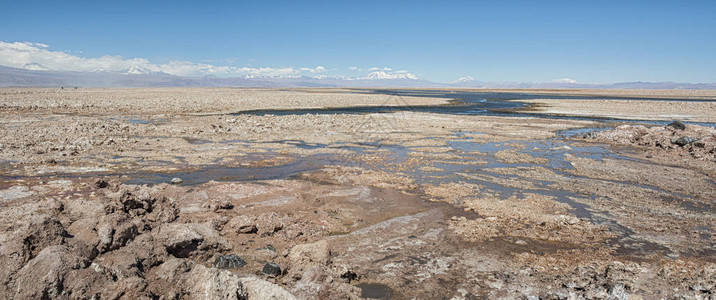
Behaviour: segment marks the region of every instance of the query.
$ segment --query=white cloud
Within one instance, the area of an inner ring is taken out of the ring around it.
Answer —
[[[8,43],[0,41],[0,65],[22,68],[26,66],[34,66],[39,65],[51,70],[86,71],[121,70],[134,65],[139,66],[151,65],[148,60],[140,58],[128,59],[124,59],[120,56],[104,56],[96,58],[83,58],[62,52],[48,50],[49,45],[38,43],[22,42]]]
[[[318,73],[326,71],[326,69],[322,66],[318,66],[314,68],[301,68],[298,70],[305,71],[312,73]]]
[[[471,82],[476,80],[471,76],[466,76],[458,78],[455,82],[460,83],[466,83]]]
[[[329,69],[320,65],[313,67],[262,67],[246,66],[240,67],[214,64],[210,61],[197,62],[183,61],[171,61],[164,63],[154,63],[144,58],[125,58],[121,56],[82,57],[81,52],[73,51],[53,51],[47,44],[28,42],[15,42],[11,43],[0,41],[0,65],[31,70],[42,70],[92,72],[116,72],[130,74],[143,74],[155,72],[160,72],[180,76],[195,76],[242,77],[248,78],[271,77],[296,78],[302,76],[311,76],[318,79],[332,78],[353,79],[418,79],[415,75],[406,70],[393,71],[391,67],[374,67],[366,70],[373,72],[361,77],[347,77],[336,73],[337,69]],[[347,69],[356,72],[363,72],[365,68],[353,66]]]
[[[298,68],[288,67],[275,68],[267,67],[241,67],[214,65],[205,63],[195,63],[187,61],[172,61],[162,64],[155,64],[144,58],[134,58],[126,59],[121,56],[104,56],[93,58],[87,58],[78,56],[65,52],[49,50],[49,46],[41,43],[23,42],[6,43],[0,40],[0,65],[35,70],[73,71],[88,72],[106,71],[115,72],[124,72],[128,70],[147,70],[153,72],[161,72],[181,76],[202,76],[206,75],[227,76],[277,77],[295,75],[302,73],[318,73],[325,72],[326,68],[322,66]]]
[[[553,80],[553,82],[562,83],[567,83],[572,84],[577,83],[577,81],[573,79],[567,78],[560,78],[562,79],[557,79]]]

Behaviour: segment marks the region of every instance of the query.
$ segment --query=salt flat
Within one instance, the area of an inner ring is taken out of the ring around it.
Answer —
[[[534,115],[500,113],[463,115],[401,109],[390,113],[322,114],[309,109],[381,106],[432,106],[449,104],[448,98],[380,93],[364,89],[260,89],[194,88],[108,89],[0,88],[0,272],[2,298],[34,298],[46,295],[69,298],[114,297],[195,297],[206,290],[252,297],[353,298],[369,295],[401,298],[537,298],[706,297],[714,293],[716,238],[713,225],[716,220],[716,131],[711,124],[667,124],[673,119],[714,124],[716,94],[712,91],[492,90],[462,91],[498,94],[521,93],[538,98],[514,100],[539,105],[517,109]],[[230,253],[242,258],[245,266],[223,269]],[[217,284],[212,278],[237,279],[238,285]],[[266,263],[276,264],[279,272],[263,272]],[[297,110],[292,114],[271,114],[271,110]],[[666,121],[641,124],[633,119]],[[182,184],[169,184],[173,178],[181,178]],[[241,113],[267,109],[263,114]]]

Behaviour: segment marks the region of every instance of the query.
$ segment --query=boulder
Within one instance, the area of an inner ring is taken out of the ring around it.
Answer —
[[[65,289],[64,285],[66,276],[70,271],[83,268],[88,265],[88,261],[76,255],[66,245],[57,245],[48,247],[39,252],[37,256],[28,262],[16,275],[15,282],[20,283],[16,285],[15,299],[37,299],[56,298],[60,297]]]
[[[120,213],[113,213],[113,214],[102,216],[99,221],[96,229],[100,244],[97,246],[100,253],[102,253],[120,248],[127,244],[139,234],[137,225],[132,222],[128,219],[126,214]]]
[[[248,299],[268,299],[272,300],[287,299],[285,300],[297,299],[296,297],[280,286],[258,278],[254,277],[246,277],[240,279],[248,295]]]
[[[279,231],[284,228],[284,223],[282,217],[278,214],[274,212],[264,213],[260,215],[256,218],[256,222],[259,232],[263,234],[272,234]]]
[[[353,285],[346,283],[334,274],[325,266],[315,266],[306,270],[301,277],[292,288],[291,292],[299,298],[306,299],[361,299],[361,289]]]
[[[695,142],[699,140],[696,138],[691,137],[687,136],[683,136],[672,142],[675,144],[682,147]]]
[[[235,254],[228,255],[223,255],[217,257],[213,264],[216,268],[225,269],[231,269],[240,268],[246,265],[246,262],[241,258]]]
[[[237,234],[253,234],[258,232],[258,228],[256,224],[256,219],[252,217],[244,215],[240,215],[231,219],[226,225],[227,228]]]
[[[26,225],[20,234],[16,238],[22,241],[25,246],[26,250],[30,257],[34,257],[38,253],[46,247],[56,245],[62,244],[68,235],[61,223],[56,218],[45,215],[35,215],[25,222]]]
[[[42,214],[25,216],[22,215],[23,221],[20,225],[0,233],[0,298],[9,298],[15,293],[9,285],[13,276],[29,261],[37,256],[40,252],[49,247],[65,244],[68,235],[61,223],[56,218]]]
[[[183,291],[189,294],[191,298],[198,299],[248,299],[248,293],[239,278],[230,271],[211,268],[207,268],[196,263],[188,273],[184,274],[183,283]]]
[[[262,269],[262,273],[266,275],[273,276],[277,276],[281,274],[281,270],[280,266],[276,264],[271,262],[267,262],[263,267]]]
[[[164,245],[159,240],[158,242],[150,232],[137,236],[129,245],[114,251],[130,253],[135,256],[137,260],[142,264],[137,266],[143,270],[147,270],[151,268],[159,265],[168,259],[168,254]]]
[[[683,122],[676,120],[666,125],[669,127],[671,127],[678,130],[685,130],[686,128],[685,124]]]
[[[107,299],[151,299],[153,295],[150,292],[146,291],[148,285],[145,279],[138,277],[131,277],[129,278],[121,279],[109,285],[103,293]]]
[[[132,277],[143,277],[144,275],[141,260],[133,253],[126,251],[113,251],[99,257],[92,262],[91,267],[99,273],[105,274],[115,279],[119,279],[119,280]]]
[[[295,278],[302,278],[303,272],[316,266],[324,266],[328,263],[330,256],[330,252],[327,240],[322,240],[317,242],[299,245],[294,246],[290,251],[288,256],[290,265],[289,268],[291,276]]]
[[[187,224],[170,223],[161,225],[154,238],[166,247],[168,253],[176,257],[185,258],[208,250],[221,251],[227,250],[232,248],[230,243],[222,237],[212,228],[204,224],[197,224],[193,223]]]
[[[96,272],[91,266],[87,268],[70,271],[65,278],[64,289],[70,294],[72,299],[100,299],[104,298],[102,294],[105,292],[107,287],[114,282],[114,279],[107,275]]]
[[[195,264],[191,261],[186,259],[171,258],[156,268],[155,274],[157,277],[168,281],[169,282],[173,282],[177,280],[179,276],[191,270]]]
[[[114,177],[109,177],[111,178],[97,178],[92,182],[91,187],[93,190],[108,189],[115,192],[118,191],[120,186],[121,186],[121,182],[118,178]]]
[[[172,201],[164,196],[163,190],[166,185],[161,185],[150,188],[145,186],[133,186],[121,185],[115,193],[110,190],[105,191],[105,195],[109,200],[105,208],[106,213],[109,214],[120,211],[126,213],[131,217],[142,216],[145,221],[149,222],[150,227],[155,223],[164,223],[173,222],[178,217],[178,211]]]

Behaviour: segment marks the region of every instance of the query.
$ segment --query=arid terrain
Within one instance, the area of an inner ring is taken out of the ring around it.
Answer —
[[[714,299],[716,288],[716,91],[486,90],[460,91],[509,98],[498,101],[528,104],[518,108],[462,114],[407,108],[453,105],[448,96],[416,96],[359,89],[269,89],[179,88],[114,89],[2,88],[0,98],[0,299],[135,299],[595,299]],[[324,108],[395,107],[391,113],[323,113]],[[530,94],[527,99],[511,98],[502,95]]]

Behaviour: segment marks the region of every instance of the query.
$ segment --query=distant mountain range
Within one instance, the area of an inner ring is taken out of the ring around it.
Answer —
[[[395,87],[418,88],[511,88],[556,89],[572,88],[577,89],[591,88],[598,89],[716,89],[716,83],[637,82],[629,82],[609,84],[586,84],[566,82],[530,83],[506,82],[502,83],[477,81],[467,77],[453,83],[437,83],[420,79],[411,73],[398,74],[379,71],[358,78],[340,77],[310,77],[306,76],[284,77],[231,77],[227,78],[210,76],[198,77],[177,76],[159,72],[153,72],[145,68],[132,67],[122,72],[85,72],[49,71],[40,65],[32,65],[23,69],[0,66],[0,87],[46,87],[67,86],[90,87]]]

